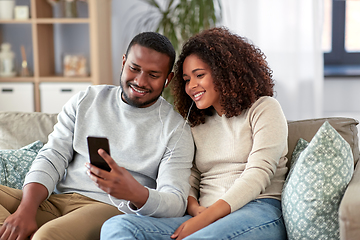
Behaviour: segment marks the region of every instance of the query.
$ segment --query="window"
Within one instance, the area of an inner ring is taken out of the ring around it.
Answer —
[[[360,76],[360,0],[324,0],[324,8],[325,12],[324,17],[323,47],[324,53],[324,67],[325,76],[344,75]]]

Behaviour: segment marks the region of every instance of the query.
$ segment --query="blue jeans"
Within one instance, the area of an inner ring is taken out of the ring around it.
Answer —
[[[222,239],[261,240],[286,240],[286,230],[283,220],[280,201],[274,199],[266,198],[252,201],[240,209],[234,212],[185,238],[186,240],[193,239],[211,239],[218,240]],[[133,215],[118,215],[106,221],[102,227],[101,232],[101,240],[135,239],[158,240],[163,239],[170,240],[170,237],[174,232],[182,223],[191,218],[191,216],[187,215],[183,217],[173,218],[157,218]]]

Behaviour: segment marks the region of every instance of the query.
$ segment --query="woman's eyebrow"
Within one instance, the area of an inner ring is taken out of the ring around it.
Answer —
[[[207,70],[203,68],[197,68],[193,70],[192,69],[192,73],[193,73],[200,70]]]
[[[190,72],[194,73],[201,70],[207,70],[203,68],[197,68],[195,69],[194,69]],[[187,74],[183,74],[183,76],[187,76]]]

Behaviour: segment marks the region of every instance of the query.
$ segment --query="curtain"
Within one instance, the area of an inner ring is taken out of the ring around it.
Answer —
[[[321,43],[323,16],[323,5],[322,0],[222,0],[223,25],[239,35],[246,37],[262,50],[267,57],[270,68],[272,69],[275,82],[275,98],[279,101],[288,120],[295,120],[319,117],[323,116],[323,53],[321,47]]]

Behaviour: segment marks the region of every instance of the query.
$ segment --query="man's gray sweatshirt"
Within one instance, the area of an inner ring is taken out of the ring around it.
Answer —
[[[53,193],[77,193],[105,203],[112,204],[107,193],[98,188],[86,173],[85,163],[89,161],[87,142],[87,136],[100,136],[109,138],[111,156],[118,165],[125,168],[143,185],[149,189],[149,197],[143,208],[134,210],[127,201],[112,198],[122,212],[157,217],[174,217],[181,216],[185,213],[189,187],[189,179],[194,153],[194,145],[190,128],[172,106],[161,97],[152,106],[145,108],[137,108],[124,103],[121,99],[121,88],[114,86],[101,85],[99,86],[91,86],[73,97],[65,104],[58,116],[58,123],[54,126],[54,130],[49,136],[48,143],[41,149],[25,179],[24,185],[33,182],[42,184],[48,189],[49,195]]]

